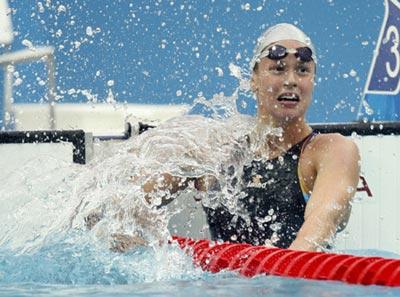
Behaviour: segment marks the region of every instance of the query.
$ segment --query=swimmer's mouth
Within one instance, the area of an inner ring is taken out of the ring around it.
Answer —
[[[293,93],[283,93],[285,94],[281,94],[277,99],[279,101],[286,101],[295,102],[299,102],[300,98],[297,94]]]

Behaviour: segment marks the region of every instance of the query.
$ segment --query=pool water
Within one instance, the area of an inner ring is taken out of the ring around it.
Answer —
[[[64,238],[56,237],[50,240],[39,249],[26,253],[16,253],[12,250],[2,249],[0,253],[0,296],[203,296],[364,296],[400,296],[400,288],[392,288],[376,286],[361,286],[329,281],[317,281],[269,276],[258,276],[250,279],[241,277],[236,272],[223,272],[216,274],[205,272],[193,265],[191,257],[174,245],[165,245],[154,248],[148,247],[139,247],[125,254],[112,252],[103,246],[99,245],[84,233],[78,232],[69,232]],[[383,252],[373,251],[357,251],[361,255],[372,255],[389,256]]]
[[[250,279],[245,279],[232,274],[211,275],[205,274],[197,279],[160,281],[128,284],[107,285],[101,284],[76,285],[58,284],[45,284],[29,282],[2,284],[0,290],[0,296],[120,296],[203,296],[315,296],[400,296],[400,289],[374,286],[364,286],[348,285],[336,282],[326,282],[284,278],[269,276],[261,276]]]
[[[400,296],[400,288],[349,285],[337,282],[328,282],[265,276],[246,279],[233,272],[210,274],[193,265],[192,259],[176,246],[167,244],[137,247],[124,254],[110,251],[109,235],[124,227],[126,232],[147,232],[147,224],[136,220],[136,216],[116,220],[122,209],[130,209],[135,215],[146,210],[138,198],[140,187],[132,184],[129,176],[139,175],[152,164],[159,166],[164,157],[171,160],[171,155],[164,152],[175,151],[176,147],[165,141],[158,147],[160,136],[149,132],[147,137],[102,151],[101,160],[83,167],[55,161],[45,156],[39,157],[0,179],[3,185],[0,189],[0,267],[0,296],[241,296]],[[194,163],[191,158],[181,158],[169,164],[178,172],[190,168],[194,177],[201,170],[215,171],[213,163],[231,155],[225,146],[210,146],[221,148],[215,158],[211,158],[206,150],[207,144],[198,134],[196,138],[188,136],[186,145],[203,148],[202,162]],[[216,133],[203,133],[204,122],[209,120],[196,120],[187,117],[186,131],[182,131],[181,125],[166,127],[161,132],[173,139],[172,131],[180,134],[202,128],[203,138],[214,142],[223,141],[224,137],[214,137]],[[83,219],[87,212],[100,206],[105,208],[105,218],[90,231],[85,228]],[[353,251],[359,255],[396,256],[379,251]],[[142,150],[135,154],[127,154],[135,144]],[[157,225],[159,221],[152,221],[157,229],[164,229],[166,225]],[[219,130],[213,121],[209,131]]]

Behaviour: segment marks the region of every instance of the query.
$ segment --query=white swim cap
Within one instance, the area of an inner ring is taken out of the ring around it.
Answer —
[[[312,58],[315,63],[317,63],[316,52],[310,38],[301,30],[295,26],[291,24],[285,23],[280,23],[269,28],[258,38],[253,57],[250,63],[250,71],[252,72],[255,65],[259,62],[259,58],[261,54],[266,47],[271,44],[283,40],[295,40],[300,42],[304,44],[309,47],[312,51]]]

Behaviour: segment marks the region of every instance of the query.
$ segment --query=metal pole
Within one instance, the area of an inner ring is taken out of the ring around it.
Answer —
[[[9,63],[7,63],[3,65],[4,73],[4,96],[3,101],[4,111],[3,116],[4,126],[6,130],[12,130],[14,127],[14,117],[12,108],[13,98],[13,93],[12,89],[13,79],[14,66]]]
[[[56,129],[55,109],[56,99],[55,101],[56,96],[55,77],[55,69],[54,56],[52,55],[48,55],[47,58],[48,83],[48,90],[49,112],[49,121],[51,131]]]

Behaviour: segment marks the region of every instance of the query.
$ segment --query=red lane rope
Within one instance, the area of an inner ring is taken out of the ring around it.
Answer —
[[[234,256],[230,258],[225,258],[225,261],[231,262],[229,264],[228,270],[236,270],[242,267],[249,257],[253,254],[262,249],[262,247],[249,245],[242,250]]]
[[[353,284],[393,286],[400,286],[400,259],[388,259],[380,257],[364,257],[342,254],[298,251],[245,244],[224,242],[220,243],[207,240],[195,240],[188,238],[173,236],[172,240],[193,256],[193,262],[204,270],[215,273],[225,269],[238,271],[242,276],[251,277],[260,274],[264,274],[320,280],[330,280],[341,281]]]
[[[208,267],[210,271],[215,273],[220,271],[220,270],[228,268],[228,267],[232,261],[230,261],[236,254],[248,248],[247,246],[240,244],[227,244],[229,245],[223,248],[225,249],[220,250],[215,256],[211,258]]]

